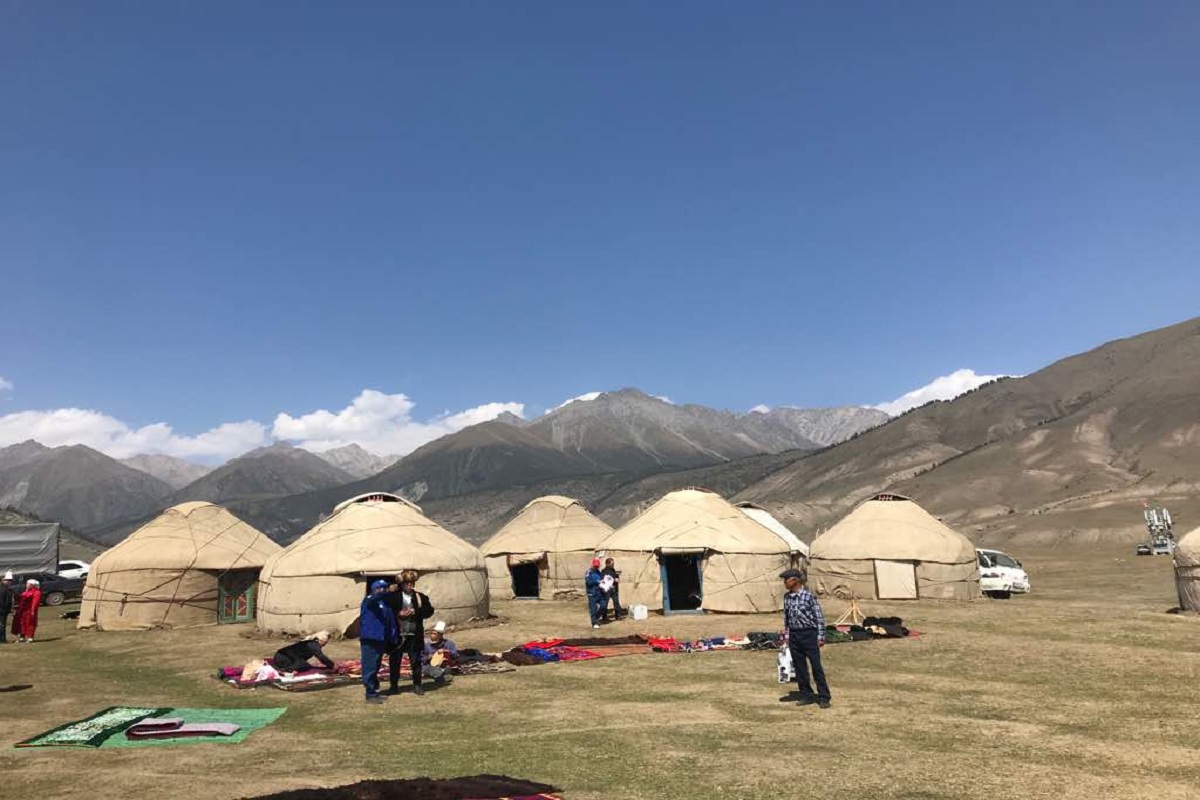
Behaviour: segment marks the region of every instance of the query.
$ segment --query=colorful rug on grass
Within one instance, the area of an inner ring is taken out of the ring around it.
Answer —
[[[142,720],[170,712],[171,708],[139,707],[110,707],[87,718],[62,725],[38,735],[17,743],[17,747],[69,746],[99,748],[109,738],[124,731],[128,727]]]
[[[232,735],[158,739],[130,739],[123,735],[108,737],[99,747],[104,748],[129,748],[158,747],[199,743],[237,744],[244,741],[254,732],[272,723],[285,712],[286,708],[201,709],[188,708],[167,709],[171,717],[181,718],[186,725],[211,723],[233,724],[239,728]]]
[[[201,742],[237,743],[243,741],[253,732],[275,721],[287,709],[281,708],[255,709],[209,709],[134,707],[111,707],[84,719],[66,724],[16,744],[15,747],[37,747],[54,746],[107,748],[154,747]],[[180,718],[187,724],[226,723],[239,726],[237,732],[229,736],[146,740],[130,740],[123,735],[125,731],[140,721],[169,715]]]

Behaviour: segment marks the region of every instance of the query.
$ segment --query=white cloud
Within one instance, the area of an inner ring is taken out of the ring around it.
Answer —
[[[0,448],[32,438],[49,447],[77,444],[86,445],[116,458],[123,458],[142,453],[160,453],[183,458],[204,459],[226,459],[267,443],[265,425],[251,421],[224,424],[196,436],[178,436],[167,423],[156,423],[135,429],[115,418],[97,411],[74,408],[50,410],[31,410],[0,416]]]
[[[404,455],[433,440],[466,427],[493,419],[507,412],[523,417],[524,404],[512,402],[493,402],[455,413],[446,412],[426,422],[415,421],[410,414],[416,404],[404,394],[386,394],[376,390],[368,389],[363,391],[346,407],[336,412],[319,410],[296,417],[281,412],[271,428],[274,438],[290,441],[303,448],[317,452],[353,443],[379,455]]]
[[[12,390],[14,387],[13,383],[4,377],[0,376],[0,393],[4,393]]]
[[[666,396],[652,395],[654,398],[671,405],[675,405],[674,401],[670,398]]]
[[[768,414],[771,410],[771,407],[763,404],[760,404],[755,406],[750,409],[750,413]]]
[[[552,411],[560,409],[574,402],[589,402],[598,398],[603,393],[598,391],[594,391],[592,392],[588,392],[569,399],[563,402],[546,412],[549,413]]]
[[[454,413],[447,412],[421,423],[410,416],[415,404],[405,394],[390,394],[365,389],[345,408],[336,412],[319,410],[296,417],[281,412],[271,427],[253,420],[223,424],[195,436],[177,435],[169,424],[160,422],[136,428],[100,411],[72,408],[24,411],[0,416],[0,448],[31,439],[50,447],[83,444],[119,459],[143,453],[158,453],[202,462],[219,463],[277,440],[288,440],[308,450],[319,451],[355,442],[378,455],[403,455],[430,441],[508,412],[523,416],[524,406],[520,403],[489,403]]]
[[[950,400],[989,381],[1008,376],[1002,375],[978,375],[971,369],[960,369],[948,375],[938,377],[926,385],[905,394],[894,400],[876,405],[872,407],[894,416],[933,400]]]

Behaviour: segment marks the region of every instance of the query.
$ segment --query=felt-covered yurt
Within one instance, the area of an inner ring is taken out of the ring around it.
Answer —
[[[187,502],[168,509],[93,560],[85,585],[78,626],[103,630],[134,630],[161,627],[186,627],[222,622],[253,622],[260,571],[268,558],[283,551],[280,546],[224,508],[207,502]]]
[[[862,503],[838,523],[814,540],[809,550],[809,584],[818,594],[877,599],[973,599],[980,596],[978,561],[973,543],[931,515],[909,498],[894,494],[881,494]]]
[[[352,498],[336,506],[331,514],[264,565],[261,578],[262,588],[257,617],[259,627],[264,631],[307,634],[326,629],[347,636],[356,636],[360,605],[370,582],[377,578],[392,579],[405,568],[419,571],[418,590],[428,595],[439,619],[455,624],[488,614],[488,592],[486,567],[480,550],[425,517],[418,506],[392,493],[369,493]]]
[[[593,515],[578,500],[551,494],[531,501],[510,521],[480,547],[487,565],[490,597],[494,599],[529,598],[552,599],[556,593],[582,593],[585,574],[600,542],[613,533],[612,528]]]
[[[705,610],[737,613],[779,611],[783,599],[778,573],[795,565],[802,554],[791,543],[715,493],[706,489],[690,488],[669,493],[599,545],[605,556],[614,558],[616,568],[621,571],[621,598],[624,605],[644,604],[650,609],[673,613]]]
[[[1184,536],[1179,540],[1173,554],[1175,576],[1180,609],[1200,612],[1200,527]]]

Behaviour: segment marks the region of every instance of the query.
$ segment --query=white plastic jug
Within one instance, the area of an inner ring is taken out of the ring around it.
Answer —
[[[648,609],[646,605],[639,605],[632,605],[630,609],[630,614],[633,620],[644,620],[648,618]]]

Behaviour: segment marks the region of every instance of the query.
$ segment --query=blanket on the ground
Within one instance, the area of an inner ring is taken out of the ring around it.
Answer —
[[[110,707],[89,717],[60,726],[18,743],[17,747],[66,746],[103,748],[149,747],[200,742],[237,743],[243,741],[253,732],[273,722],[287,710],[282,708],[204,709],[189,708],[123,707]],[[233,725],[238,729],[227,735],[169,739],[130,739],[123,735],[127,730],[141,723],[162,718],[168,715],[179,720],[181,725]]]

